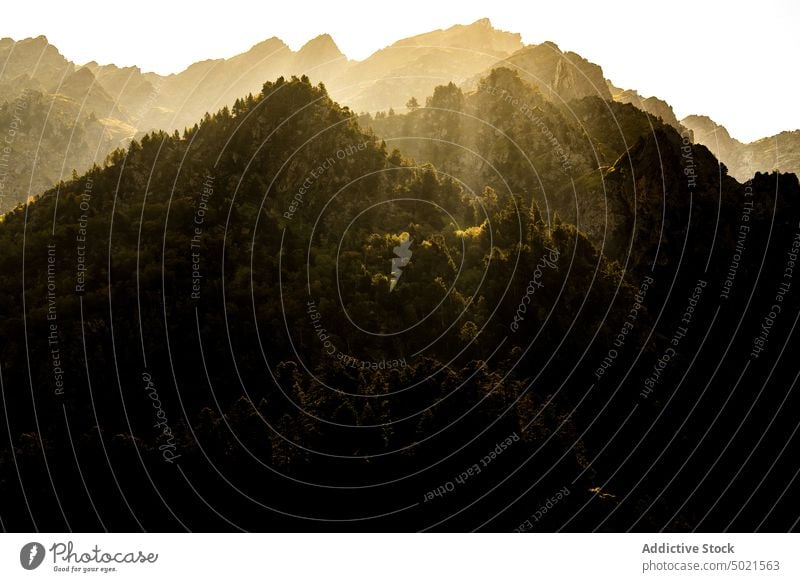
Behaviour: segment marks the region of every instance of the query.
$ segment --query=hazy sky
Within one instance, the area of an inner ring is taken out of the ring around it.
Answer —
[[[786,130],[800,129],[800,108],[797,104],[800,93],[800,0],[764,0],[744,2],[669,0],[660,3],[620,0],[577,2],[566,0],[463,0],[437,3],[430,0],[372,1],[317,1],[246,2],[241,0],[178,2],[139,0],[133,2],[38,0],[31,2],[4,2],[0,10],[0,37],[21,38],[43,34],[70,60],[135,65],[162,73],[176,72],[198,60],[234,55],[267,38],[277,35],[295,50],[315,35],[328,32],[349,58],[361,59],[397,39],[489,16],[495,27],[521,33],[526,44],[553,40],[564,50],[571,50],[602,66],[606,77],[620,87],[637,89],[643,96],[656,95],[670,102],[679,118],[692,113],[706,114],[727,127],[734,137],[747,141]]]

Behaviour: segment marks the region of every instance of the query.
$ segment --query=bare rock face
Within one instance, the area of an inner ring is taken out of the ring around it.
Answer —
[[[294,57],[294,68],[301,74],[306,74],[311,78],[330,79],[342,73],[348,67],[348,59],[340,50],[330,35],[324,34],[313,38],[299,50]]]
[[[743,182],[753,177],[755,172],[763,172],[776,171],[794,173],[800,175],[800,130],[782,132],[779,134],[748,143],[742,143],[731,136],[726,128],[706,116],[692,115],[683,119],[681,123],[692,131],[695,142],[705,145],[728,169],[730,175]]]
[[[277,37],[264,40],[243,53],[228,58],[198,61],[177,74],[160,75],[139,69],[92,62],[79,66],[65,58],[44,36],[16,41],[9,38],[0,39],[0,107],[5,103],[13,110],[15,100],[30,91],[55,101],[58,115],[49,117],[50,134],[67,136],[75,125],[89,124],[86,135],[94,135],[100,123],[110,137],[102,145],[89,144],[90,152],[78,152],[76,160],[102,161],[106,154],[129,139],[153,130],[182,131],[210,112],[232,105],[238,98],[259,93],[265,81],[280,77],[307,76],[312,83],[324,83],[331,97],[356,112],[403,112],[413,96],[420,104],[439,87],[453,83],[466,92],[476,90],[481,79],[500,67],[510,68],[554,106],[591,97],[633,105],[709,148],[728,169],[730,175],[743,182],[757,171],[800,172],[800,131],[786,132],[745,145],[730,136],[726,129],[705,116],[691,116],[679,121],[669,103],[656,97],[644,97],[635,91],[619,89],[605,79],[601,67],[572,52],[564,52],[553,41],[525,47],[519,34],[496,29],[487,18],[472,23],[436,30],[397,41],[361,61],[348,60],[328,34],[319,35],[295,52]],[[50,169],[43,160],[58,158],[58,151],[44,156],[37,170],[44,185],[61,178],[61,163]],[[0,213],[26,198],[27,194],[17,187],[0,207]],[[19,140],[15,146],[23,151],[28,146]],[[88,169],[84,163],[75,163],[78,171]],[[41,183],[36,175],[32,183]]]
[[[622,103],[628,103],[660,119],[680,132],[686,131],[686,128],[680,123],[675,114],[671,105],[665,101],[654,96],[643,98],[637,91],[629,89],[625,90],[614,86],[612,83],[608,82],[609,89],[613,100]]]
[[[356,111],[375,111],[404,108],[405,104],[412,96],[423,102],[424,98],[432,94],[435,87],[450,82],[461,84],[523,47],[520,34],[494,29],[488,19],[482,19],[468,25],[458,25],[442,30],[438,30],[401,40],[376,52],[364,61],[352,63],[342,75],[325,83],[333,97],[347,104]]]
[[[562,102],[592,96],[610,100],[611,96],[601,67],[572,52],[563,53],[556,44],[548,41],[539,45],[526,46],[492,67],[505,66],[518,71],[521,78],[531,85],[538,87],[541,92],[553,102]],[[471,79],[470,88],[477,84],[477,79]]]
[[[17,41],[7,38],[0,39],[0,62],[4,64],[0,68],[0,105],[5,101],[12,100],[26,89],[41,90],[51,92],[55,90],[64,78],[75,70],[75,65],[62,56],[56,48],[48,42],[47,38],[42,36]]]

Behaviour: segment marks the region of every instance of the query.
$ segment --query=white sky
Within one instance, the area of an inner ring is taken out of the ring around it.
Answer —
[[[162,73],[176,72],[202,59],[232,56],[267,38],[277,36],[295,50],[312,37],[327,31],[350,58],[360,59],[400,38],[489,16],[494,27],[520,33],[527,44],[553,40],[564,50],[571,50],[602,66],[607,78],[622,88],[636,88],[643,96],[655,95],[670,102],[679,118],[693,113],[706,114],[726,126],[734,137],[747,141],[800,127],[800,108],[797,104],[800,93],[800,0],[729,1],[667,0],[657,3],[628,0],[577,1],[567,0],[462,0],[436,4],[432,0],[360,1],[283,0],[279,2],[137,0],[133,2],[36,0],[27,2],[9,1],[0,5],[0,37],[21,38],[43,34],[71,61],[136,65]]]

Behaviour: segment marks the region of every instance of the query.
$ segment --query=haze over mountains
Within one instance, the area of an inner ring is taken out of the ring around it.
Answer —
[[[328,34],[315,37],[295,53],[279,38],[271,38],[232,58],[200,61],[177,74],[163,76],[131,67],[70,62],[42,36],[17,42],[7,38],[0,40],[0,104],[0,126],[7,127],[16,114],[22,121],[13,146],[14,154],[0,192],[0,211],[5,211],[70,176],[73,169],[82,172],[133,137],[151,130],[181,131],[194,125],[204,114],[232,104],[236,98],[259,91],[265,80],[306,74],[312,82],[324,82],[331,97],[356,112],[401,111],[411,96],[423,103],[437,85],[453,82],[469,92],[495,66],[502,65],[517,70],[525,81],[539,88],[548,99],[563,102],[590,96],[630,103],[680,130],[688,129],[696,142],[705,144],[728,168],[730,174],[742,182],[758,170],[800,171],[800,131],[787,132],[749,144],[741,144],[708,119],[694,116],[678,122],[669,104],[655,97],[641,98],[635,90],[621,90],[605,79],[602,68],[571,52],[564,52],[553,42],[524,46],[519,34],[496,30],[486,18],[467,25],[459,25],[400,40],[361,61],[349,61]],[[22,95],[26,96],[15,108],[14,102]]]
[[[754,172],[775,169],[786,172],[800,173],[800,130],[786,131],[748,143],[743,143],[730,136],[727,129],[706,116],[700,115],[691,115],[681,120],[682,125],[693,132],[695,141],[706,145],[717,158],[727,166],[730,174],[741,181],[748,179]]]
[[[199,62],[180,74],[160,77],[131,68],[70,63],[42,38],[2,45],[8,73],[0,129],[8,146],[0,152],[0,185],[35,194],[32,202],[3,214],[0,225],[0,417],[6,418],[8,440],[0,448],[0,515],[5,530],[404,530],[669,531],[796,528],[797,458],[796,325],[800,302],[793,276],[800,247],[800,184],[795,174],[757,172],[742,185],[661,101],[614,87],[598,66],[549,42],[527,47],[484,20],[404,40],[357,64],[344,58],[329,37],[321,36],[296,53],[274,38],[233,59]],[[85,172],[71,174],[70,163],[89,165],[132,135],[138,136]],[[567,486],[571,493],[538,519],[531,514]],[[63,178],[57,187],[36,191],[31,177],[42,183]]]

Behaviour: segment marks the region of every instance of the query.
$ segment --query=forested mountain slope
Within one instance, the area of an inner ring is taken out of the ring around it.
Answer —
[[[686,143],[672,128],[630,106],[589,97],[558,106],[507,69],[496,69],[479,82],[481,89],[467,96],[453,84],[436,87],[425,107],[406,115],[358,118],[306,78],[278,79],[181,133],[154,132],[116,152],[103,164],[6,215],[0,225],[0,384],[13,446],[0,452],[0,504],[6,529],[286,530],[515,529],[558,491],[570,491],[535,527],[543,530],[702,529],[787,527],[791,464],[769,465],[777,456],[794,452],[782,435],[791,424],[791,331],[799,310],[795,289],[784,284],[800,221],[796,176],[759,173],[745,186],[726,176],[706,148]],[[747,475],[727,453],[732,445],[769,451],[751,458]],[[778,293],[782,298],[767,339],[756,341]],[[725,477],[704,488],[700,478],[712,472]]]

